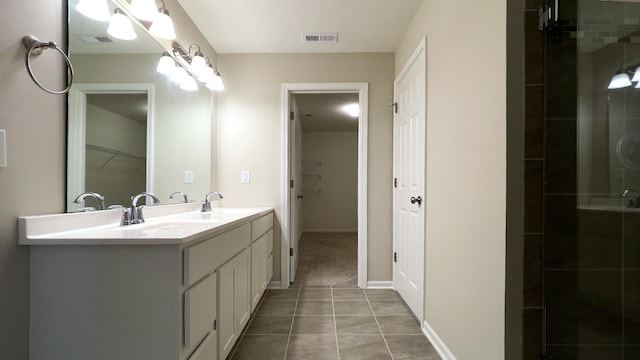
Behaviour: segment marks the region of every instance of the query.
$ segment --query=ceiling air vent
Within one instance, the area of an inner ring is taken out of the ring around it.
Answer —
[[[114,41],[110,38],[106,36],[100,35],[80,35],[80,38],[83,42],[88,43],[110,43]]]
[[[310,33],[306,34],[303,34],[303,42],[337,42],[338,40],[338,33]]]

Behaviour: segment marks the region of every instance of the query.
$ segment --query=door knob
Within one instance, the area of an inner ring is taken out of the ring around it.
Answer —
[[[422,201],[422,197],[420,196],[416,197],[411,197],[411,199],[410,200],[412,204],[418,203],[418,205],[421,205]]]
[[[303,199],[304,198],[303,195],[299,194],[297,196],[298,199]]]

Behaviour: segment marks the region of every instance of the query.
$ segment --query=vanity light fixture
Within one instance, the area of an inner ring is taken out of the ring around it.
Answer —
[[[633,76],[631,80],[633,82],[640,82],[640,66],[637,66],[635,69]]]
[[[109,25],[107,29],[107,33],[115,38],[123,40],[133,40],[137,38],[137,36],[133,28],[131,21],[123,12],[120,8],[116,8],[111,18]]]
[[[177,66],[174,72],[170,75],[170,81],[181,85],[189,75],[186,70],[183,67]]]
[[[156,5],[155,0],[132,0],[130,5],[129,10],[133,16],[140,20],[152,22],[158,14],[158,9]]]
[[[174,60],[168,53],[164,53],[162,57],[161,57],[159,61],[156,69],[158,73],[160,73],[164,75],[168,75],[170,76],[176,69],[176,65]]]
[[[212,90],[217,91],[224,91],[225,89],[224,85],[223,80],[219,72],[215,71],[215,74],[212,82],[208,83],[207,82],[207,87]]]
[[[76,10],[83,15],[95,20],[103,22],[108,22],[111,18],[111,14],[108,7],[106,0],[81,0],[76,6]]]
[[[196,47],[197,49],[192,57],[191,56],[190,65],[191,69],[195,76],[202,80],[207,76],[207,61],[205,60],[204,55],[201,51],[199,45],[195,44],[190,45],[188,50],[188,54],[191,54],[192,47]]]
[[[158,9],[158,12],[154,19],[149,30],[150,33],[160,38],[168,40],[176,40],[176,35],[175,28],[172,20],[169,15],[169,11],[165,7],[164,1],[161,0],[162,4],[162,7]]]

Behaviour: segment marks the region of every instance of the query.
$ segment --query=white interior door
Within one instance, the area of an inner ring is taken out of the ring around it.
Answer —
[[[394,83],[395,93],[394,142],[394,287],[419,319],[423,320],[424,296],[424,269],[425,223],[425,196],[425,146],[426,138],[425,127],[426,117],[425,74],[426,70],[425,49],[422,45],[411,58]]]
[[[290,155],[290,176],[293,186],[290,187],[290,215],[290,252],[290,282],[294,282],[295,280],[298,263],[298,244],[301,234],[301,218],[302,200],[301,165],[302,167],[301,155],[302,151],[301,146],[301,137],[302,133],[295,96],[291,94],[290,105],[290,115],[291,123],[289,135],[290,137],[289,141],[290,147],[289,151]]]

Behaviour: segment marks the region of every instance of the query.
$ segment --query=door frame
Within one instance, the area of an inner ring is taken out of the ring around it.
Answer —
[[[367,230],[368,221],[367,216],[367,206],[368,130],[368,82],[354,82],[352,83],[283,83],[281,89],[281,170],[281,207],[282,211],[281,228],[281,288],[286,289],[290,284],[290,261],[284,261],[290,258],[289,251],[291,242],[290,235],[290,215],[291,217],[289,182],[290,178],[290,165],[289,142],[290,122],[289,118],[290,94],[321,94],[344,93],[357,93],[359,97],[360,115],[358,121],[358,287],[367,288],[367,241],[368,237]]]
[[[78,204],[72,203],[74,198],[85,191],[86,128],[86,109],[87,105],[86,94],[147,94],[147,126],[146,165],[146,191],[153,192],[153,166],[154,134],[155,84],[151,83],[81,83],[73,85],[69,93],[68,114],[67,149],[67,182],[66,211],[71,212]]]

